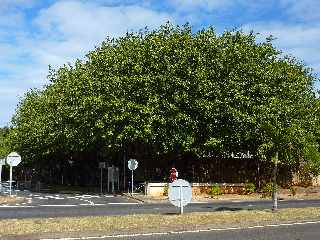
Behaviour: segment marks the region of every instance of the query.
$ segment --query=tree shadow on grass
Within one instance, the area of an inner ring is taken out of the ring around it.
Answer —
[[[247,210],[249,211],[254,209],[249,209],[234,207],[218,207],[218,208],[206,206],[202,208],[213,209],[214,212],[232,211],[242,211]],[[162,213],[162,215],[178,215],[180,214],[178,210],[177,212],[170,212]],[[201,210],[200,212],[202,212]]]
[[[178,212],[167,212],[165,213],[160,214],[162,215],[180,215],[180,213]]]
[[[236,207],[219,207],[214,210],[215,211],[238,211],[247,210],[242,208]]]

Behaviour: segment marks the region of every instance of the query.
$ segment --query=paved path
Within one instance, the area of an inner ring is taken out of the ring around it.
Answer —
[[[124,236],[119,235],[114,237],[110,236],[106,236],[105,238],[90,238],[90,240],[105,239],[142,240],[193,240],[195,239],[200,240],[270,240],[319,240],[320,232],[320,222],[310,222],[308,223],[300,223],[289,225],[280,225],[258,226],[253,226],[249,228],[240,229],[234,228],[219,229],[215,229],[200,231],[194,231],[164,233],[159,232],[157,233],[151,234],[131,235]],[[86,238],[81,238],[82,240],[86,240]],[[74,240],[78,240],[76,237]]]
[[[26,202],[20,204],[0,205],[0,219],[11,218],[60,217],[71,216],[93,216],[116,215],[139,214],[170,214],[179,212],[177,208],[168,203],[163,203],[159,204],[155,203],[151,204],[139,202],[123,196],[79,194],[43,194],[25,193]],[[271,200],[262,200],[258,201],[222,201],[214,203],[193,203],[184,208],[184,212],[211,212],[228,210],[233,211],[248,209],[271,209],[272,204]],[[320,200],[292,200],[288,201],[279,201],[279,208],[300,207],[320,207]]]

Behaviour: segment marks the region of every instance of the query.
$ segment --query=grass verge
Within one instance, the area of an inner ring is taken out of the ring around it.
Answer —
[[[23,198],[18,198],[15,196],[0,196],[0,204],[18,203],[23,202]]]
[[[268,210],[255,210],[229,211],[206,213],[193,213],[181,215],[176,215],[170,214],[166,215],[162,214],[156,215],[139,215],[113,216],[65,218],[31,219],[18,219],[0,220],[0,238],[6,236],[12,236],[51,233],[67,233],[69,234],[83,232],[111,234],[116,233],[126,233],[164,231],[200,229],[213,227],[234,226],[246,226],[256,224],[276,223],[309,220],[320,220],[320,208],[293,208],[291,209],[282,209],[275,213]]]

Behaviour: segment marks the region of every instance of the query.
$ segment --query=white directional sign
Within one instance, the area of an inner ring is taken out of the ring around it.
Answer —
[[[106,168],[106,162],[99,162],[99,168]]]
[[[168,192],[169,200],[174,206],[179,207],[180,207],[181,213],[182,215],[183,211],[183,207],[190,203],[192,199],[192,189],[190,183],[182,179],[178,179],[172,183],[169,183],[169,187]]]
[[[7,156],[6,160],[7,164],[11,166],[17,166],[21,161],[21,157],[18,153],[14,152],[12,152]]]
[[[138,161],[134,159],[130,159],[128,162],[128,168],[131,170],[136,170],[138,166]]]
[[[7,156],[6,161],[9,166],[10,164],[10,174],[9,185],[10,183],[9,187],[10,197],[12,193],[12,168],[18,165],[21,161],[21,157],[18,153],[14,152],[12,152]]]
[[[137,169],[138,165],[138,161],[135,159],[130,159],[128,162],[128,167],[131,171],[131,196],[133,193],[133,171]]]

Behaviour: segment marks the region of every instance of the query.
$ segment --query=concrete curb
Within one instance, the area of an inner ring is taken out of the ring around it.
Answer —
[[[121,195],[127,197],[127,198],[135,200],[140,202],[145,203],[145,201],[139,198],[134,196],[133,194],[133,196],[130,194],[126,193],[122,193]]]

